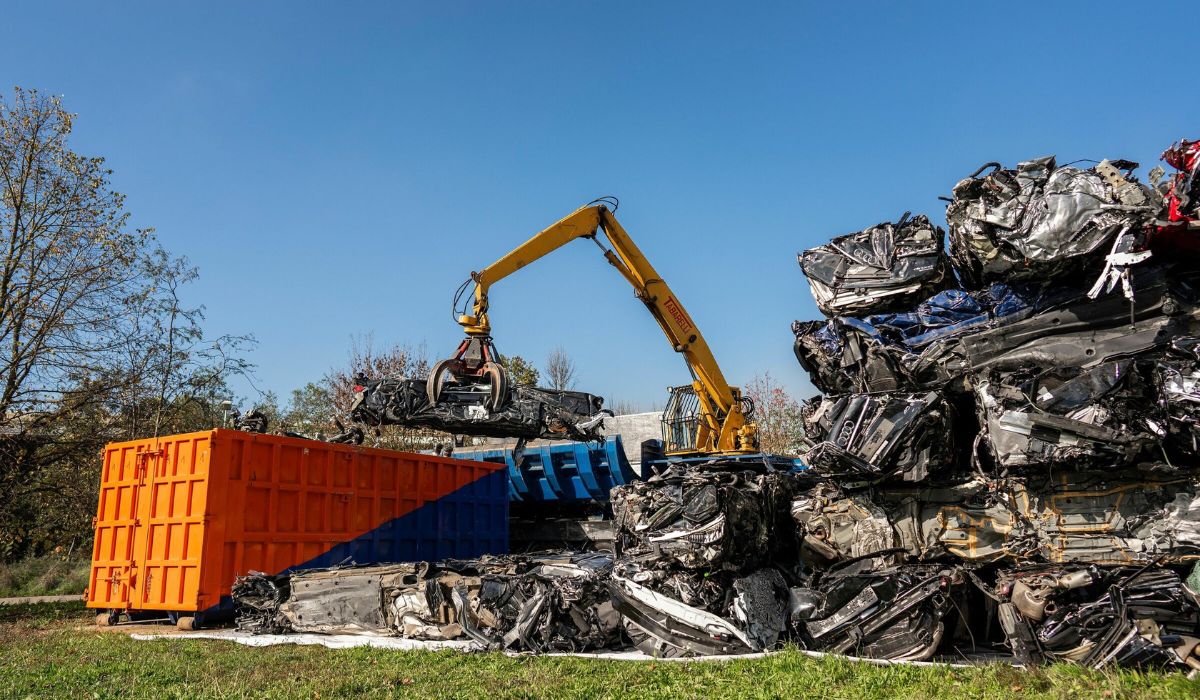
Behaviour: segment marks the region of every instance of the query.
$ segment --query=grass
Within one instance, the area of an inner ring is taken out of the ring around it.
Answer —
[[[1093,672],[1065,665],[1030,672],[999,665],[967,669],[874,666],[837,659],[811,659],[793,650],[764,659],[711,663],[621,662],[571,658],[523,657],[455,652],[403,652],[362,648],[342,650],[293,646],[253,648],[216,640],[135,640],[120,632],[89,630],[93,615],[77,603],[14,606],[0,612],[0,697],[186,698],[407,696],[496,698],[503,697],[689,697],[712,698],[726,697],[919,698],[1194,698],[1200,695],[1200,682],[1187,681],[1181,674]]]
[[[57,553],[43,556],[29,558],[13,563],[0,563],[0,597],[13,597],[81,594],[88,586],[90,562],[88,558],[68,557]]]

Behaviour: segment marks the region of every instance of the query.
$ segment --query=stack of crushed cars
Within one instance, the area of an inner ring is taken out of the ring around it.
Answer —
[[[1098,668],[1108,664],[1200,670],[1200,322],[1199,142],[1182,141],[1162,154],[1176,174],[1155,167],[1145,185],[1133,175],[1136,163],[1108,159],[1092,166],[1058,165],[1052,156],[1019,163],[1014,170],[990,162],[955,186],[946,213],[948,236],[924,216],[903,216],[801,253],[798,260],[825,320],[794,323],[796,357],[821,393],[802,410],[810,448],[803,458],[821,483],[793,500],[807,587],[791,608],[798,635],[811,648],[900,660],[990,648],[1013,653],[1025,665],[1064,660]]]

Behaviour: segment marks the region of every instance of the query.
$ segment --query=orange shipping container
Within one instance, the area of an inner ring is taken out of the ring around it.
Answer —
[[[507,476],[503,465],[222,429],[110,444],[104,454],[87,606],[124,612],[150,610],[209,617],[232,610],[229,590],[235,577],[254,570],[270,573],[340,564],[463,558],[507,551]]]

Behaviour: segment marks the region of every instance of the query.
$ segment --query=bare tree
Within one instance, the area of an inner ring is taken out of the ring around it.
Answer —
[[[355,392],[357,378],[378,379],[384,377],[424,378],[429,374],[430,366],[424,344],[415,347],[395,344],[377,348],[371,335],[352,339],[347,366],[329,371],[320,383],[314,383],[294,392],[292,402],[285,419],[301,429],[303,421],[309,428],[300,432],[329,434],[336,429],[335,418],[346,423]],[[447,443],[451,440],[448,434],[426,429],[395,426],[382,426],[373,430],[368,439],[372,445],[396,450],[430,449],[439,443]]]
[[[553,349],[548,356],[546,366],[546,373],[550,388],[558,390],[565,390],[572,389],[575,383],[576,365],[564,349],[560,346]]]

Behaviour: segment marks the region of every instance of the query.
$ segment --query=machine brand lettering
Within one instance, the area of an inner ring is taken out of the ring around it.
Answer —
[[[683,310],[671,296],[664,302],[664,306],[668,311],[674,320],[679,324],[681,332],[685,332],[689,330],[694,326]]]

